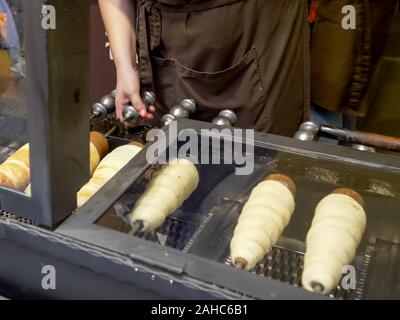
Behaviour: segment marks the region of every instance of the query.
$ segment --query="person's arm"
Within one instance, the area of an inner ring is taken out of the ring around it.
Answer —
[[[134,28],[135,24],[135,0],[99,0],[99,4],[102,16],[108,36],[116,69],[117,75],[116,113],[118,118],[122,121],[122,111],[123,107],[131,103],[138,110],[141,117],[147,119],[153,119],[152,113],[156,109],[152,106],[147,110],[151,111],[147,113],[140,95],[140,78],[133,57],[136,52],[136,37]]]

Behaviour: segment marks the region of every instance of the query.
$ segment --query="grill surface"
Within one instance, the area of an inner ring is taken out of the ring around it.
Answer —
[[[207,224],[213,216],[215,210],[211,210],[207,215],[191,212],[190,215],[185,210],[185,204],[181,209],[166,219],[165,223],[152,233],[139,233],[136,236],[152,242],[156,242],[163,246],[174,248],[182,251],[187,252],[200,235]],[[305,246],[304,242],[289,238],[281,237],[278,243],[260,263],[251,272],[259,276],[281,281],[296,287],[302,287],[301,282]],[[369,264],[371,257],[368,250],[373,250],[368,246],[362,257],[358,255],[354,261],[354,265],[356,269],[357,283],[355,290],[346,290],[339,286],[330,294],[330,297],[336,299],[362,299],[364,286]],[[151,168],[141,179],[134,183],[131,187],[120,199],[129,209],[132,209],[136,201],[144,191],[151,175]],[[130,227],[110,208],[96,224],[125,233],[129,233]],[[228,248],[230,239],[220,239],[220,245]],[[233,267],[231,261],[230,257],[226,257],[222,262]]]
[[[192,223],[188,221],[184,221],[173,217],[170,217],[166,219],[165,223],[153,232],[151,233],[138,233],[136,236],[143,239],[161,244],[161,245],[174,248],[182,251],[186,251],[189,243],[195,233],[198,229],[199,225]],[[120,228],[116,228],[116,230],[124,233],[128,233],[130,231],[130,227],[121,221]]]
[[[259,276],[284,282],[296,287],[302,287],[301,280],[303,269],[304,252],[285,247],[277,244],[269,253],[251,272]],[[154,232],[145,234],[141,233],[135,235],[146,240],[158,243],[163,246],[170,247],[186,252],[206,225],[212,214],[204,219],[198,224],[183,220],[172,216],[166,219],[165,223]],[[355,258],[354,265],[356,269],[357,283],[355,291],[351,289],[345,290],[339,285],[330,295],[331,298],[345,300],[353,299],[358,300],[362,298],[366,278],[371,257],[372,256],[368,253],[374,249],[367,247],[364,256]],[[116,218],[120,220],[119,227],[115,229],[121,232],[128,233],[130,229],[117,215]],[[232,266],[230,256],[225,260],[225,264]],[[288,240],[283,242],[287,244]]]
[[[301,278],[303,270],[304,253],[289,249],[279,246],[275,246],[254,269],[252,273],[259,275],[259,276],[281,281],[296,287],[302,287],[301,282]],[[356,290],[351,289],[345,290],[339,284],[337,287],[329,296],[334,299],[347,300],[353,299],[358,300],[362,298],[364,286],[370,260],[370,256],[368,252],[373,249],[368,247],[363,258],[356,258],[354,265],[356,269],[357,279]],[[225,263],[228,265],[232,265],[230,256]]]
[[[34,225],[38,225],[36,223],[28,219],[24,218],[18,217],[15,215],[7,212],[3,210],[0,210],[0,217],[1,217],[12,220],[17,221],[24,224]]]
[[[302,287],[301,282],[303,267],[304,252],[299,250],[299,246],[304,248],[304,244],[298,241],[281,237],[278,243],[251,272],[259,276],[284,282],[296,287]],[[186,252],[205,226],[211,217],[211,213],[207,218],[203,219],[200,224],[197,224],[177,218],[173,216],[169,217],[164,224],[153,233],[140,233],[136,236],[146,240],[159,243],[161,245],[174,248]],[[356,289],[345,290],[340,285],[329,295],[331,298],[345,300],[358,300],[362,298],[369,266],[373,255],[374,247],[367,246],[362,257],[358,255],[354,261],[354,265],[356,269],[357,279]],[[0,210],[0,217],[20,222],[26,224],[35,225],[35,223],[25,218],[18,218],[13,214]],[[119,217],[115,216],[118,220],[118,224],[114,229],[125,233],[129,233],[129,228]],[[230,256],[225,260],[225,264],[233,267]],[[294,249],[293,243],[296,244]]]
[[[194,235],[201,230],[208,220],[208,217],[191,212],[190,216],[185,216],[185,212],[178,210],[175,214],[167,218],[163,225],[151,233],[139,233],[135,236],[154,242],[156,242],[164,246],[171,247],[185,252],[190,246],[191,241]],[[151,173],[157,168],[152,167],[144,174],[142,178],[132,185],[130,189],[123,195],[119,201],[123,203],[131,210],[139,197],[144,191],[148,182],[148,178],[151,177]],[[112,207],[97,221],[98,225],[113,229],[123,233],[129,233],[130,227],[116,213]]]

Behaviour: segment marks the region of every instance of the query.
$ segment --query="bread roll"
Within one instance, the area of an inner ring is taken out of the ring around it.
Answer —
[[[268,177],[253,189],[248,200],[243,208],[230,245],[232,261],[235,265],[250,270],[267,254],[278,239],[289,222],[294,211],[295,205],[294,194],[296,189],[293,181],[288,177],[283,175],[277,174]]]
[[[307,290],[320,292],[324,294],[328,294],[338,285],[342,275],[342,268],[352,262],[366,226],[366,215],[363,208],[363,202],[362,197],[352,190],[348,189],[339,189],[322,199],[317,206],[315,212],[311,227],[307,235],[306,242],[306,250],[304,260],[304,269],[302,277],[302,284]]]
[[[99,164],[102,158],[107,154],[109,150],[109,146],[107,140],[104,135],[98,132],[92,131],[94,132],[90,132],[90,149],[89,160],[90,166],[89,170],[90,172],[90,176],[92,176],[95,170]],[[31,186],[32,185],[28,184],[24,190],[25,194],[31,196]],[[28,181],[29,182],[29,178]]]
[[[183,159],[175,159],[162,168],[158,175],[153,178],[146,190],[136,203],[134,209],[128,217],[132,225],[137,221],[143,222],[143,231],[151,231],[157,228],[164,223],[166,217],[176,211],[190,195],[194,192],[198,185],[199,181],[199,175],[197,169],[190,161]]]
[[[94,172],[95,168],[96,169],[100,162],[109,151],[109,146],[107,140],[104,136],[104,135],[98,132],[92,131],[94,132],[90,132],[90,158],[89,156],[90,164],[90,176],[92,176]]]
[[[121,146],[117,148],[107,155],[104,158],[97,167],[88,183],[83,186],[79,191],[77,195],[77,200],[78,208],[85,204],[88,200],[110,180],[135,156],[143,149],[143,145],[137,143],[135,144],[130,144]]]
[[[30,179],[30,169],[29,148],[29,144],[25,144],[25,145],[12,154],[11,156],[0,165],[0,185],[12,189],[19,191],[23,191],[29,183]]]

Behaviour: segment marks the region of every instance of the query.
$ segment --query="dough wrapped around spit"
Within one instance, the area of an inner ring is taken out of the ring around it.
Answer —
[[[137,227],[140,231],[149,232],[154,230],[163,224],[166,218],[177,210],[190,196],[196,189],[199,183],[199,176],[196,166],[186,159],[174,159],[161,169],[159,173],[150,181],[148,186],[143,194],[138,200],[128,218],[134,231]]]
[[[79,209],[82,206],[98,191],[110,180],[133,158],[142,150],[143,146],[141,143],[135,142],[130,143],[119,147],[113,150],[111,153],[107,154],[97,167],[93,174],[91,179],[80,189],[77,195],[77,204]]]
[[[0,185],[5,187],[19,191],[23,191],[29,183],[30,179],[30,169],[29,148],[29,144],[25,144],[0,165]]]
[[[266,178],[253,189],[248,200],[244,206],[241,213],[230,244],[231,255],[233,264],[238,268],[243,268],[250,271],[270,250],[276,243],[279,237],[289,222],[295,208],[295,198],[296,186],[292,179],[287,176],[280,174],[273,174]]]
[[[311,227],[307,235],[306,242],[306,250],[304,260],[304,268],[302,278],[302,284],[308,290],[325,294],[329,294],[339,283],[342,276],[342,268],[352,262],[366,226],[366,215],[363,208],[363,198],[356,192],[350,189],[337,189],[320,201],[316,208]]]
[[[92,131],[94,132],[90,132],[90,153],[89,158],[90,166],[89,171],[90,169],[90,176],[92,176],[95,170],[99,164],[101,160],[109,151],[109,145],[107,140],[104,135],[98,132]],[[30,184],[25,188],[25,193],[31,197],[31,186]]]
[[[91,132],[90,133],[90,157],[89,155],[90,166],[89,171],[90,169],[90,176],[92,176],[95,170],[100,163],[101,160],[108,154],[109,150],[109,145],[107,140],[105,136],[99,132],[93,131]]]

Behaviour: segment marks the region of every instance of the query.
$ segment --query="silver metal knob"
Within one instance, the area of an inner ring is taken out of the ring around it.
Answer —
[[[144,91],[142,95],[142,99],[146,107],[152,105],[154,105],[156,98],[154,92],[150,91]]]
[[[191,99],[184,99],[177,105],[171,108],[169,113],[164,115],[161,119],[161,124],[164,126],[168,125],[173,121],[177,121],[175,120],[180,119],[189,118],[190,114],[196,112],[197,108],[197,104],[195,100]]]
[[[314,141],[315,139],[315,134],[307,130],[298,130],[294,136],[295,139],[302,141]]]
[[[115,88],[111,93],[111,95],[115,100],[117,92]]]
[[[229,120],[233,126],[237,121],[237,117],[234,111],[227,109],[223,110],[219,113],[219,116],[223,117]]]
[[[308,131],[313,132],[316,134],[318,133],[319,129],[319,125],[316,124],[316,123],[309,121],[307,122],[305,122],[300,125],[299,130],[304,130]]]
[[[220,126],[231,127],[235,124],[237,120],[237,116],[236,115],[232,110],[227,109],[220,111],[219,115],[212,120],[212,123],[217,125]]]
[[[181,101],[180,105],[187,109],[191,114],[195,113],[197,109],[197,104],[195,100],[193,99],[185,99]]]
[[[139,116],[139,114],[135,107],[131,105],[128,105],[123,108],[122,114],[124,121],[126,125],[131,126],[137,123]],[[144,103],[146,108],[151,105],[155,103],[156,98],[154,93],[150,91],[144,91],[142,95],[142,99]]]
[[[178,119],[185,118],[189,118],[190,114],[194,113],[197,109],[197,105],[195,100],[191,99],[183,99],[180,104],[176,105],[171,109],[169,113]]]
[[[106,118],[107,114],[108,114],[107,111],[106,107],[100,103],[96,103],[92,105],[91,112],[91,116],[92,120],[94,118],[102,120],[102,119]]]
[[[131,105],[128,105],[123,108],[122,115],[125,123],[129,125],[132,125],[136,123],[139,117],[139,114],[135,107]]]
[[[101,104],[106,108],[108,113],[111,113],[115,111],[115,98],[111,95],[105,95],[100,101]]]
[[[168,126],[171,122],[176,121],[176,119],[173,115],[169,114],[166,114],[161,118],[161,122],[162,126]]]
[[[305,141],[315,141],[317,136],[320,129],[320,126],[313,122],[309,121],[301,124],[298,131],[295,133],[294,138],[298,140]]]
[[[231,127],[232,125],[230,121],[226,118],[224,117],[218,116],[216,117],[212,120],[213,125],[214,124],[220,126],[227,127]]]
[[[190,113],[189,109],[188,109],[181,104],[180,104],[178,105],[177,105],[172,108],[171,109],[169,113],[176,118],[180,118],[178,119],[184,118],[188,118],[190,114]]]

